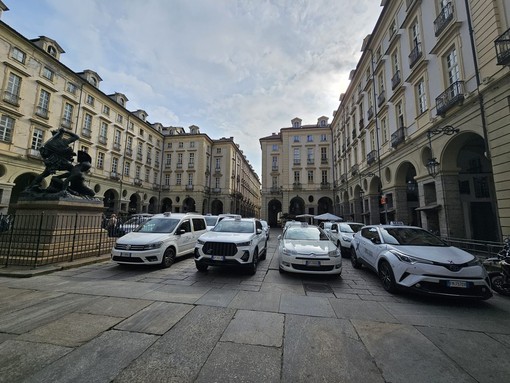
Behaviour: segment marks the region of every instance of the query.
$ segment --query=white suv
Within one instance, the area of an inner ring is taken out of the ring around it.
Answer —
[[[326,222],[324,225],[324,229],[328,234],[332,242],[333,242],[341,249],[342,257],[346,257],[350,256],[351,242],[355,233],[359,231],[364,225],[363,223],[349,222],[334,222],[330,223]]]
[[[200,236],[196,244],[195,251],[195,260],[196,266],[199,271],[206,271],[209,266],[241,266],[246,268],[251,274],[255,274],[259,260],[263,260],[266,258],[267,246],[267,239],[260,220],[253,218],[225,218],[216,224],[215,228]]]
[[[158,264],[165,268],[171,266],[177,257],[193,252],[197,240],[200,235],[206,232],[206,222],[204,216],[190,213],[164,213],[155,215],[138,228],[118,239],[111,253],[112,260],[120,264],[147,264],[149,265]]]

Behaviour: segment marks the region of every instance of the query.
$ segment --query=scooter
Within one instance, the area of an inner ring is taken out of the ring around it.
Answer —
[[[506,238],[504,242],[504,246],[502,250],[498,252],[496,257],[487,258],[483,263],[486,268],[490,272],[488,273],[490,280],[492,289],[502,295],[510,296],[510,238]],[[497,271],[490,271],[492,270],[499,270]]]

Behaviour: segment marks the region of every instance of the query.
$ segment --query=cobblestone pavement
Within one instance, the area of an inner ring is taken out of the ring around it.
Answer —
[[[345,259],[342,277],[306,277],[279,273],[277,263],[277,230],[273,228],[267,256],[253,277],[236,270],[212,268],[206,273],[197,273],[192,257],[181,260],[168,269],[118,266],[110,261],[23,279],[0,277],[0,382],[289,382],[510,382],[510,299],[496,295],[488,301],[459,301],[416,296],[409,294],[390,295],[384,291],[375,275],[366,269],[356,270]]]

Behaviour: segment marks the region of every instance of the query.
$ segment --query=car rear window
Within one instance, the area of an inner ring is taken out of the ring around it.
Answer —
[[[221,220],[211,231],[220,232],[245,233],[254,233],[254,222],[250,221],[225,220],[224,220]]]
[[[152,218],[146,222],[135,231],[143,233],[171,233],[176,227],[180,220],[179,219],[159,218]]]
[[[387,229],[382,229],[381,232],[385,243],[396,245],[430,246],[447,246],[441,239],[432,234],[425,230],[413,228],[389,228]]]

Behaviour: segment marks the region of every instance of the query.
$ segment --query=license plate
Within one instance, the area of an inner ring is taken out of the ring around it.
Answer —
[[[468,288],[468,282],[464,281],[447,281],[447,285],[448,287],[463,288]]]
[[[211,259],[214,261],[224,261],[225,259],[225,257],[223,256],[213,256],[215,255],[211,256]]]
[[[123,257],[131,257],[132,255],[132,253],[128,252],[122,252],[119,254]]]
[[[306,265],[309,266],[320,266],[320,261],[312,260],[310,261],[306,261]]]

